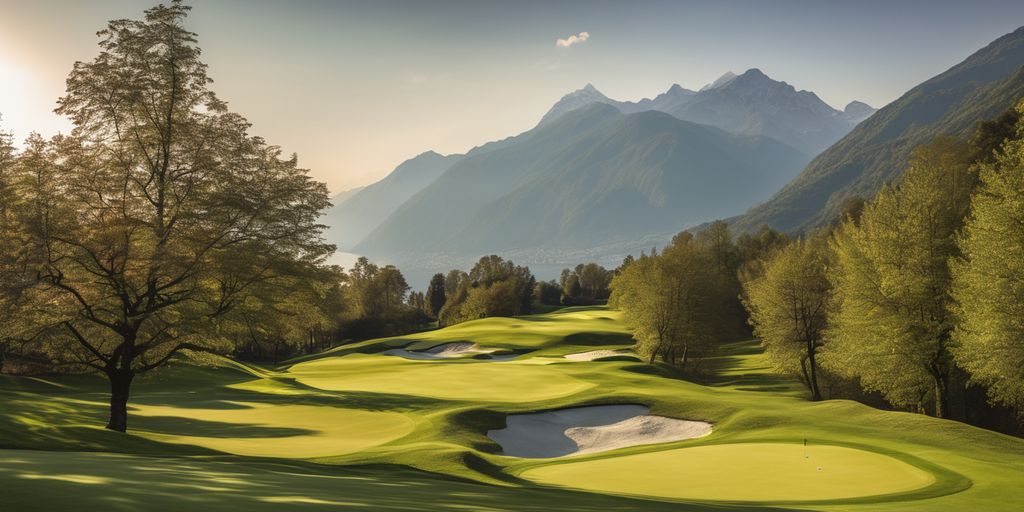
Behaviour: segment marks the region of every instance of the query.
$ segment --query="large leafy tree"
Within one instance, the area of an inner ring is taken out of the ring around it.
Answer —
[[[676,236],[671,244],[661,254],[643,255],[620,271],[611,283],[612,293],[608,304],[622,310],[638,342],[637,349],[652,361],[658,359],[685,368],[688,362],[713,350],[715,343],[723,338],[722,325],[731,299],[729,283],[730,277],[717,265],[714,251],[685,232]]]
[[[114,20],[100,33],[100,53],[93,61],[76,63],[67,80],[67,94],[59,100],[58,113],[68,116],[75,126],[71,137],[40,144],[22,158],[20,193],[23,199],[18,230],[28,235],[28,243],[19,260],[38,276],[33,291],[35,309],[46,311],[27,327],[52,360],[98,371],[107,376],[111,386],[109,429],[127,430],[127,404],[134,376],[158,368],[182,350],[229,350],[232,342],[217,329],[222,318],[272,283],[288,284],[288,277],[322,261],[332,248],[321,241],[318,212],[329,204],[325,186],[312,180],[293,158],[283,158],[279,149],[248,133],[249,124],[213,94],[194,34],[182,26],[190,8],[176,1],[147,10],[143,20]]]
[[[954,310],[960,319],[953,337],[958,343],[954,351],[956,360],[976,380],[988,386],[990,397],[996,401],[1024,410],[1024,288],[1024,139],[1024,126],[1018,125],[1017,136],[1008,140],[994,162],[982,165],[980,172],[981,188],[972,198],[971,213],[960,241],[963,256],[953,261],[953,295],[956,300]]]
[[[829,275],[835,291],[836,307],[831,315],[823,361],[832,370],[847,377],[858,377],[866,389],[880,391],[892,404],[924,410],[931,403],[935,416],[945,416],[950,377],[953,367],[951,352],[954,318],[950,311],[950,274],[948,260],[957,254],[955,235],[962,225],[977,178],[970,164],[970,152],[966,145],[952,139],[942,138],[917,150],[902,180],[897,186],[884,188],[864,210],[857,224],[851,218],[838,230],[833,245],[837,261]]]
[[[817,353],[823,342],[830,288],[826,275],[827,261],[827,245],[819,238],[794,242],[775,253],[763,266],[760,272],[744,280],[744,303],[750,315],[750,322],[772,365],[779,372],[799,375],[810,390],[812,400],[818,401],[822,398],[818,383],[818,369]]]

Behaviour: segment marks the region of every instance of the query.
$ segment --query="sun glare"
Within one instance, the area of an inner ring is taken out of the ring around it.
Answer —
[[[14,116],[14,111],[19,110],[26,100],[25,81],[25,76],[23,72],[13,65],[4,60],[0,60],[0,121],[9,126],[9,122]]]

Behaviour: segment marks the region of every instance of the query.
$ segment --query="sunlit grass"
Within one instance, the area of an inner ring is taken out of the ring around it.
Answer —
[[[754,342],[729,344],[708,366],[714,373],[701,384],[667,376],[670,371],[635,361],[568,361],[563,354],[628,346],[628,332],[616,313],[603,308],[572,308],[534,317],[485,319],[426,333],[371,341],[290,362],[281,368],[263,368],[214,357],[203,358],[200,366],[185,361],[138,381],[132,397],[128,436],[104,430],[107,385],[99,377],[0,378],[0,438],[9,450],[0,452],[0,484],[14,491],[10,502],[29,506],[45,495],[48,509],[88,505],[137,508],[226,510],[375,508],[501,510],[702,510],[700,502],[745,501],[725,508],[778,505],[837,510],[1015,510],[1024,497],[1024,441],[962,424],[913,414],[886,412],[848,401],[808,402],[798,382],[771,374]],[[524,459],[502,456],[485,431],[504,426],[504,415],[585,404],[647,404],[653,414],[713,423],[713,434],[700,439],[634,447],[564,459]],[[392,347],[424,348],[457,340],[517,351],[517,359],[499,362],[476,359],[414,361],[378,353]],[[634,501],[609,494],[642,495],[658,501]],[[809,439],[811,459],[802,458],[802,440]]]

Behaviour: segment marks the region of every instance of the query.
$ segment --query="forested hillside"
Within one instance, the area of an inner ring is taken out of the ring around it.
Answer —
[[[898,177],[906,165],[913,149],[939,135],[968,136],[979,121],[993,118],[1014,105],[1024,93],[1024,27],[996,40],[955,66],[914,88],[864,121],[845,137],[816,158],[792,181],[769,200],[732,220],[735,230],[750,231],[765,223],[783,231],[798,231],[821,227],[837,215],[846,199],[852,197],[870,198],[884,185]]]

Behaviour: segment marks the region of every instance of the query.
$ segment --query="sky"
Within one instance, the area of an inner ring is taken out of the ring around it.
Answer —
[[[813,92],[838,109],[857,99],[879,108],[931,76],[938,74],[998,37],[1024,24],[1024,1],[825,1],[767,0],[743,1],[434,1],[194,0],[187,27],[197,33],[218,96],[253,123],[253,132],[299,156],[300,163],[336,192],[380,179],[401,162],[427,150],[456,153],[530,129],[560,96],[591,83],[613,99],[632,100],[655,96],[675,83],[695,90],[728,71],[739,73],[755,66],[773,78]],[[68,122],[51,113],[74,61],[90,60],[98,53],[96,33],[112,18],[138,18],[157,0],[0,0],[0,128],[22,139],[32,131],[48,135],[71,130]]]

